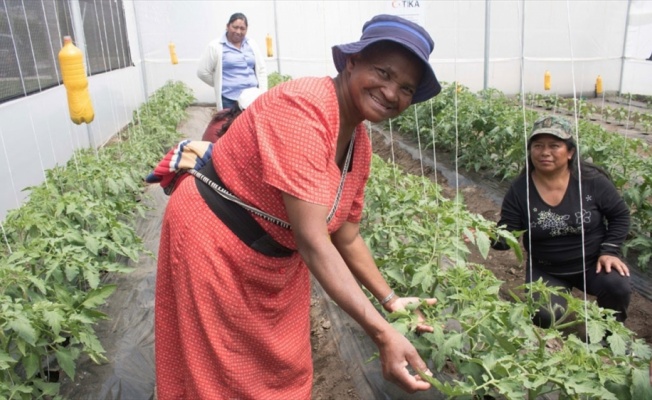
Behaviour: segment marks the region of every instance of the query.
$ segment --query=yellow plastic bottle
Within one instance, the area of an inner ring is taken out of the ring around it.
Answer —
[[[266,43],[267,57],[273,57],[273,53],[272,38],[269,33],[268,35],[267,33],[266,39]]]
[[[551,88],[551,75],[549,71],[546,71],[544,75],[544,90],[550,90]]]
[[[175,44],[172,42],[170,42],[169,45],[169,50],[172,64],[178,64],[178,58],[176,52]]]
[[[596,81],[595,88],[596,96],[601,95],[603,92],[603,81],[600,75],[598,75]]]
[[[70,36],[64,36],[64,44],[58,55],[62,74],[63,82],[66,89],[70,115],[71,119],[75,124],[88,123],[92,122],[94,118],[94,112],[88,88],[88,83],[81,50],[74,45]]]

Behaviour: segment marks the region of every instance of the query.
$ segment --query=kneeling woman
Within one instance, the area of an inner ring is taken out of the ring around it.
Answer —
[[[572,136],[573,131],[569,121],[557,116],[544,116],[537,120],[528,141],[528,166],[512,184],[503,201],[499,225],[505,225],[509,231],[524,231],[523,244],[529,256],[526,265],[526,283],[542,279],[547,285],[561,287],[570,290],[574,287],[596,296],[598,306],[616,311],[616,320],[625,322],[632,291],[628,267],[621,257],[621,246],[627,237],[630,221],[629,209],[604,170],[578,158],[576,144]],[[533,321],[539,326],[548,327],[562,315],[563,310],[553,306],[556,310],[553,315],[548,309],[540,309]],[[554,296],[553,303],[566,309],[566,301],[561,296]],[[493,247],[499,250],[509,249],[504,242],[497,242]]]

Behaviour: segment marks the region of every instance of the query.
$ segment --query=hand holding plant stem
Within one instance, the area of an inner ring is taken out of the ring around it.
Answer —
[[[418,308],[422,305],[432,306],[437,303],[437,299],[433,298],[423,299],[416,297],[400,297],[396,296],[391,301],[384,305],[384,307],[388,312],[392,312],[413,309],[416,314],[418,319],[418,323],[416,326],[416,331],[420,333],[433,332],[434,328],[426,324],[425,323],[425,316]]]

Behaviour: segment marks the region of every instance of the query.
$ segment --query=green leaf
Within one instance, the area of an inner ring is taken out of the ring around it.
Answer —
[[[33,392],[33,388],[27,385],[26,385],[18,384],[20,385],[11,386],[12,394],[20,393],[27,394],[32,394]],[[15,399],[15,396],[10,397]]]
[[[48,382],[37,380],[38,381],[33,381],[34,385],[42,392],[41,394],[45,396],[58,396],[60,389],[60,383],[56,382]]]
[[[590,343],[598,343],[605,337],[606,331],[604,324],[600,322],[602,321],[589,320],[587,324],[587,332],[590,339]]]
[[[109,188],[112,194],[118,194],[122,192],[120,187],[114,179],[108,178],[110,179],[107,179],[106,183],[108,183]]]
[[[68,264],[64,266],[65,275],[66,273],[66,278],[68,282],[74,282],[77,277],[79,274],[79,268],[75,265]]]
[[[43,294],[46,294],[47,292],[46,288],[45,283],[43,280],[36,276],[29,276],[28,278],[31,283]]]
[[[652,399],[652,384],[650,381],[650,375],[648,375],[652,373],[652,366],[650,370],[646,369],[636,369],[632,371],[632,399]]]
[[[491,241],[489,237],[485,232],[481,231],[476,231],[476,244],[483,258],[486,259],[488,255],[490,247],[491,247]]]
[[[85,246],[91,254],[96,255],[99,253],[100,245],[99,241],[94,237],[92,236],[87,236],[85,240]]]
[[[61,324],[64,320],[64,316],[63,312],[56,310],[44,310],[43,315],[44,321],[48,324],[54,334],[58,336],[61,331]]]
[[[80,231],[75,230],[71,230],[67,232],[65,236],[67,240],[68,240],[72,243],[77,245],[81,245],[84,243],[84,239]]]
[[[75,364],[75,359],[69,350],[61,349],[56,349],[55,353],[58,364],[70,379],[74,381],[76,367]]]
[[[40,370],[40,358],[38,354],[34,352],[32,352],[22,359],[22,363],[25,369],[25,374],[28,379],[33,377],[36,373],[36,372]]]
[[[88,268],[90,269],[86,269],[84,275],[86,280],[88,284],[91,289],[96,289],[98,286],[100,282],[100,275],[98,270],[96,269]]]
[[[383,272],[387,276],[393,279],[398,283],[403,286],[407,286],[407,283],[403,274],[402,271],[399,270],[395,268],[387,268],[389,269],[384,269]]]
[[[103,358],[104,349],[98,339],[94,334],[85,332],[81,332],[79,336],[80,341],[83,343],[88,354],[90,358],[98,364]]]
[[[17,361],[7,353],[3,351],[0,350],[0,371],[8,369],[11,367],[11,364],[15,364]]]
[[[8,322],[8,326],[12,329],[26,342],[31,345],[35,344],[37,338],[37,334],[34,328],[30,322],[26,317],[22,315],[18,315],[13,319]]]
[[[105,303],[106,299],[116,290],[116,285],[112,284],[111,285],[107,285],[100,288],[89,291],[84,300],[81,306],[87,308],[94,308],[99,306]]]

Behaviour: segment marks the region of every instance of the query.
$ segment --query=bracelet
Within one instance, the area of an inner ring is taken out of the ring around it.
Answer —
[[[383,306],[387,303],[395,296],[395,292],[392,290],[389,295],[387,295],[384,299],[380,300],[380,305]]]

